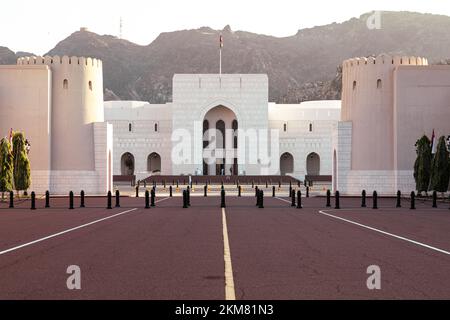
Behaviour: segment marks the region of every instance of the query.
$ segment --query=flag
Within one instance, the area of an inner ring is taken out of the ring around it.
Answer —
[[[223,47],[223,37],[221,34],[219,37],[219,48],[222,49]]]
[[[435,133],[434,128],[433,130],[431,140],[431,150],[432,154],[435,154],[437,151],[437,147]]]

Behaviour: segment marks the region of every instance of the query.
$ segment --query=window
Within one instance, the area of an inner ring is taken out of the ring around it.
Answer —
[[[357,89],[356,88],[357,83],[355,80],[353,83],[353,90]]]
[[[89,90],[92,91],[93,89],[92,81],[89,81],[88,86],[89,86]]]
[[[313,130],[313,125],[311,122],[309,125],[309,132],[312,132]]]
[[[287,132],[287,124],[285,124],[287,123],[283,124],[283,131],[286,132]]]
[[[382,81],[383,80],[379,79],[377,81],[377,89],[381,89],[382,87]]]
[[[154,131],[157,132],[158,132],[158,125],[156,122],[154,125]]]
[[[132,130],[132,125],[130,122],[128,125],[128,131],[131,132]]]
[[[68,81],[69,80],[65,79],[63,81],[63,89],[68,89]]]

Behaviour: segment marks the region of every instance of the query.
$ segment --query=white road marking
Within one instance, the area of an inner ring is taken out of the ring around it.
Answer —
[[[236,300],[234,282],[232,266],[231,259],[231,255],[228,234],[226,218],[225,208],[222,208],[222,218],[223,228],[224,250],[225,274],[225,300]]]
[[[134,211],[138,209],[139,208],[132,208],[134,209],[127,210],[110,216],[93,221],[82,225],[65,230],[45,237],[11,248],[7,249],[3,251],[0,251],[0,255],[2,255],[18,250],[22,248],[27,247],[32,245],[49,239],[54,238],[73,231],[90,226],[97,223],[117,217]],[[157,201],[155,203],[161,202],[170,198],[165,198]]]
[[[414,244],[434,251],[448,255],[450,255],[450,252],[442,249],[431,246],[411,239],[394,234],[385,231],[372,227],[347,219],[337,216],[328,213],[324,211],[319,211],[320,214],[328,216],[332,218],[347,222],[348,223],[356,225],[360,227],[368,229],[385,235]],[[284,199],[276,197],[276,199],[289,203],[291,202]]]
[[[421,246],[450,256],[450,252],[429,245],[410,239],[397,235],[378,229],[369,226],[350,220],[343,218],[338,216],[332,215],[323,211],[319,211],[319,213],[330,217],[336,219],[344,221],[373,231],[386,235],[393,237],[397,239],[401,240]]]
[[[274,197],[277,199],[283,201],[287,203],[290,203],[290,205],[292,201],[289,201],[278,197]]]

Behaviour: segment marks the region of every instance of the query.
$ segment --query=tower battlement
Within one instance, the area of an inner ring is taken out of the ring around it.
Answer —
[[[64,65],[68,65],[76,67],[76,66],[90,68],[102,68],[102,61],[99,59],[88,57],[82,57],[72,56],[70,57],[65,55],[61,57],[57,55],[53,56],[48,56],[41,57],[43,56],[36,56],[22,57],[17,60],[17,65],[47,65],[51,66]]]
[[[387,66],[412,65],[428,65],[428,60],[422,57],[408,56],[394,56],[383,54],[376,57],[359,57],[348,59],[343,62],[343,68],[365,67],[378,66],[383,65]]]

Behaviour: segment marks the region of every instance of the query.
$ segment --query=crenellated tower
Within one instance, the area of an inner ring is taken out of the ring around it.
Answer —
[[[52,101],[51,120],[51,141],[52,145],[51,158],[51,164],[52,170],[68,171],[95,170],[94,133],[93,122],[104,122],[102,60],[81,57],[55,56],[46,56],[44,57],[28,57],[18,58],[17,65],[48,65],[51,70],[51,97]]]
[[[376,57],[350,59],[343,62],[342,98],[341,121],[352,121],[352,141],[351,170],[394,170],[394,152],[393,147],[394,125],[394,70],[399,66],[405,65],[416,66],[428,65],[427,59],[419,57],[381,55]]]

